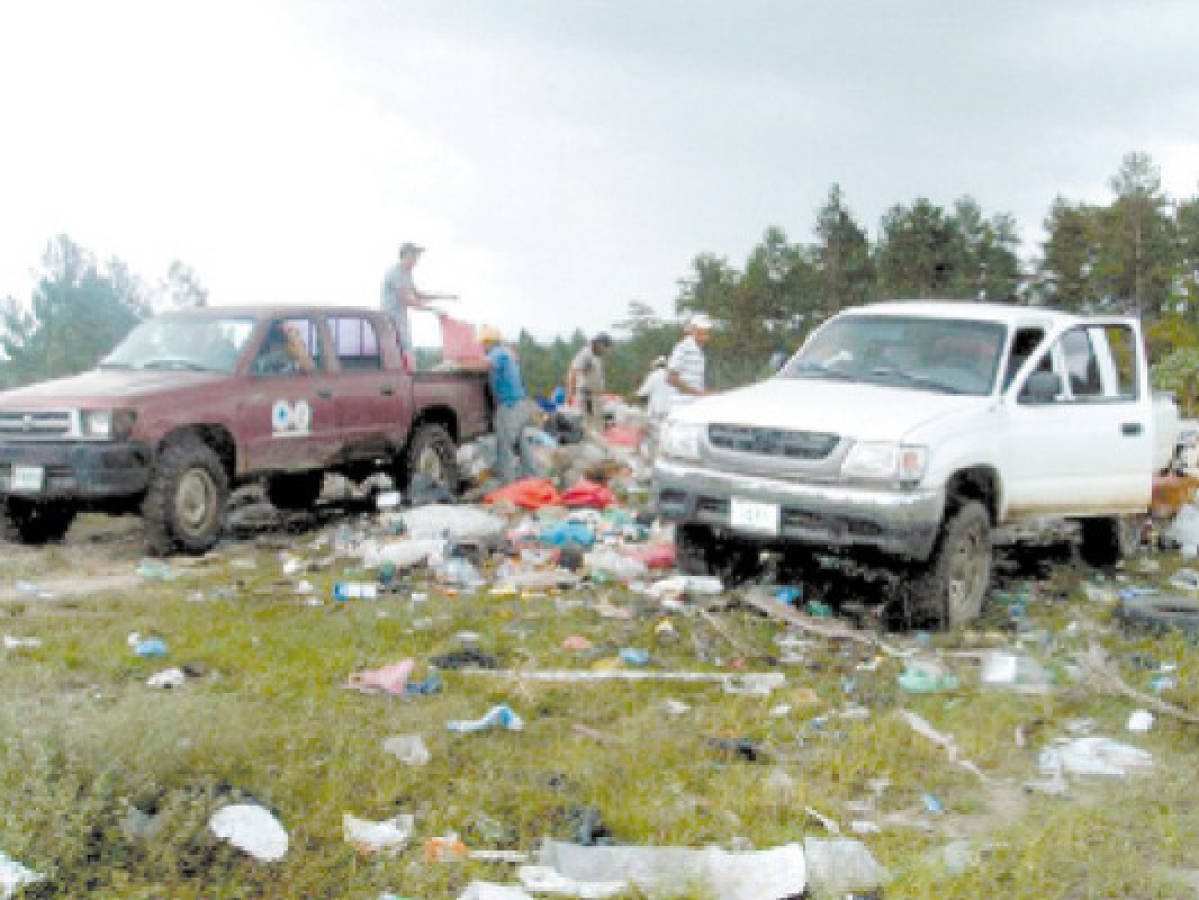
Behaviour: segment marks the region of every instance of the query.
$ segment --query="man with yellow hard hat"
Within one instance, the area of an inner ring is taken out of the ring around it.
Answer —
[[[533,468],[529,450],[521,439],[524,428],[530,424],[532,411],[518,361],[514,353],[504,345],[499,329],[492,326],[484,326],[479,333],[479,339],[488,360],[490,385],[495,403],[495,431],[497,442],[497,470],[504,484],[517,479],[517,453],[520,458],[522,476],[532,474]]]

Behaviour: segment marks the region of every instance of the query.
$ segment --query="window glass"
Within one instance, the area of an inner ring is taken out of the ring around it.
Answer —
[[[1060,340],[1066,368],[1067,381],[1071,395],[1077,399],[1102,396],[1103,391],[1098,360],[1087,330],[1079,328],[1066,332]]]
[[[1010,387],[1018,371],[1040,344],[1044,338],[1044,330],[1039,327],[1022,327],[1016,332],[1009,355],[1004,383],[1004,390]]]
[[[331,317],[328,322],[335,346],[335,351],[342,369],[348,371],[375,370],[382,369],[382,362],[376,330],[371,322],[365,317]]]
[[[1095,329],[1107,343],[1113,362],[1113,370],[1114,383],[1108,393],[1112,396],[1124,399],[1136,399],[1138,392],[1136,372],[1136,353],[1133,329],[1127,326],[1110,325]]]
[[[232,373],[246,348],[254,328],[254,320],[249,318],[220,318],[207,314],[177,314],[160,316],[140,323],[101,364],[102,368],[148,369],[175,369]]]
[[[826,378],[957,394],[984,395],[991,392],[1007,335],[1004,325],[997,323],[912,316],[853,315],[834,320],[814,334],[781,373],[784,378]]]

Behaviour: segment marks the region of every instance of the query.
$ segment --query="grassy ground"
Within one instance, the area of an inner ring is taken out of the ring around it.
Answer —
[[[479,646],[513,669],[607,666],[623,646],[648,649],[655,668],[724,671],[777,669],[779,625],[742,609],[716,613],[723,635],[696,614],[671,613],[672,636],[658,631],[663,612],[616,586],[525,598],[446,594],[417,577],[379,600],[309,606],[281,574],[275,548],[245,541],[172,581],[143,581],[122,591],[0,603],[0,633],[42,639],[41,647],[0,652],[0,850],[50,877],[26,897],[375,897],[385,889],[413,898],[455,897],[471,879],[511,880],[510,865],[426,862],[424,839],[454,830],[469,847],[533,850],[545,834],[570,840],[580,807],[595,807],[617,843],[768,847],[826,833],[805,806],[846,825],[855,818],[879,822],[883,832],[861,838],[895,875],[886,896],[942,898],[1195,897],[1185,880],[1199,864],[1199,780],[1194,777],[1199,730],[1162,717],[1147,736],[1124,733],[1131,704],[1069,681],[1069,651],[1101,641],[1131,684],[1146,689],[1158,662],[1176,663],[1179,686],[1164,697],[1199,710],[1199,651],[1179,638],[1123,635],[1105,606],[1085,600],[1071,568],[1034,583],[1029,615],[1038,656],[1058,673],[1062,685],[1046,698],[983,690],[969,660],[950,657],[963,686],[949,694],[907,696],[895,684],[903,664],[848,645],[813,640],[787,672],[789,685],[767,697],[729,696],[715,685],[523,685],[448,671],[441,694],[405,699],[361,695],[342,688],[349,671],[414,657],[423,676],[429,656],[459,648],[461,630],[479,633]],[[1037,776],[1036,751],[1081,717],[1095,720],[1095,731],[1152,751],[1154,771],[1128,780],[1072,783],[1069,798],[1024,793],[1020,784]],[[0,580],[133,571],[139,556],[135,532],[110,538],[84,524],[66,548],[3,553]],[[248,797],[272,809],[290,832],[291,850],[280,864],[261,864],[212,839],[205,824],[214,808]],[[345,812],[372,819],[413,812],[418,824],[412,845],[392,859],[362,857],[342,839]],[[950,765],[944,751],[912,732],[895,711],[913,709],[956,740],[989,781]],[[476,717],[500,701],[509,703],[526,721],[525,731],[459,735],[445,731],[447,719]],[[1010,644],[1010,618],[996,605],[977,633],[937,636],[939,651],[984,642]],[[385,736],[421,732],[434,757],[425,768],[407,767],[380,749]],[[939,848],[964,837],[980,852],[975,864],[955,875],[934,860]],[[144,680],[165,666],[185,664],[200,674],[177,691],[152,691]],[[132,631],[164,637],[171,651],[165,660],[139,660],[126,643]],[[306,576],[324,599],[342,576],[363,577],[350,559]],[[756,763],[729,755],[710,744],[719,737],[746,738],[763,751]],[[593,607],[601,596],[634,612],[628,621],[601,617]],[[588,636],[595,649],[579,654],[561,649],[569,635]],[[923,795],[935,794],[945,812],[927,813]],[[691,706],[682,716],[664,711],[670,698]],[[868,718],[839,715],[849,706],[866,707]],[[301,553],[313,534],[295,539]]]

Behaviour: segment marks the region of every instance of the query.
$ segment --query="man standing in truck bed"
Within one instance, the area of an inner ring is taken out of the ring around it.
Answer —
[[[382,308],[395,318],[401,347],[408,354],[412,349],[411,335],[408,308],[430,309],[427,302],[440,299],[457,299],[456,295],[430,293],[418,290],[414,284],[412,271],[424,251],[423,247],[406,241],[400,246],[398,260],[386,273],[382,286]]]

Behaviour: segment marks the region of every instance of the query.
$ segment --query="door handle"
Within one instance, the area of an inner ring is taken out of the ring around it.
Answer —
[[[325,399],[332,399],[332,391],[328,389],[320,389],[316,391],[318,398]]]
[[[1131,422],[1121,424],[1121,432],[1123,436],[1136,436],[1142,434],[1142,424],[1138,422]]]
[[[391,385],[385,385],[380,388],[380,393],[386,396],[390,396],[394,395],[395,391],[394,387]]]

